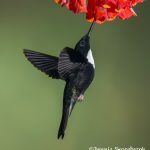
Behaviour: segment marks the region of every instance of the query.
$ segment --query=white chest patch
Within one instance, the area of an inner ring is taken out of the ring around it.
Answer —
[[[92,53],[91,49],[90,49],[87,55],[88,62],[92,64],[95,69],[95,65]]]

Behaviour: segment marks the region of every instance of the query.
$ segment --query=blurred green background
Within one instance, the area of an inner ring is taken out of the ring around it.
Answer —
[[[91,39],[91,45],[96,65],[96,75],[95,79],[85,95],[85,101],[77,105],[70,119],[64,140],[57,140],[57,133],[61,117],[62,105],[62,96],[65,83],[62,81],[53,80],[36,69],[27,61],[22,52],[23,47],[39,51],[53,55],[58,55],[60,51],[66,46],[74,47],[75,43],[87,32],[90,24],[86,22],[84,14],[75,15],[64,8],[62,8],[51,1],[44,0],[0,0],[0,150],[49,150],[54,149],[59,150],[88,150],[89,146],[106,147],[112,147],[116,146],[125,147],[133,146],[134,147],[144,147],[150,150],[150,44],[150,20],[149,11],[150,3],[147,1],[143,4],[136,6],[135,10],[138,14],[138,16],[125,21],[117,20],[100,25],[96,25],[93,31]]]

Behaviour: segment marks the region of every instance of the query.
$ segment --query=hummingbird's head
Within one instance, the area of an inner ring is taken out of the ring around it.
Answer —
[[[86,57],[87,54],[90,49],[90,37],[87,33],[86,35],[82,37],[76,45],[75,48],[75,50],[80,52],[80,53]]]
[[[82,37],[76,45],[75,48],[75,50],[80,52],[82,55],[86,57],[90,49],[90,35],[94,24],[94,20],[90,27],[86,35]]]

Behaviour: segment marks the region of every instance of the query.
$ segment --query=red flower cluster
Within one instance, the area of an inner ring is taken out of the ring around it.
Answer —
[[[54,1],[62,6],[66,6],[67,8],[75,13],[85,12],[86,13],[86,17],[88,21],[92,22],[94,21],[101,24],[102,23],[106,21],[110,21],[116,19],[114,18],[119,17],[123,20],[131,17],[132,16],[136,16],[136,14],[132,8],[134,6],[138,3],[142,3],[144,1],[142,0],[88,0],[88,5],[86,0],[54,0]]]

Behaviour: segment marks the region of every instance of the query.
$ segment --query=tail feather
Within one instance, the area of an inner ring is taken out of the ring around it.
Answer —
[[[73,98],[72,97],[69,109],[69,116],[70,116],[73,110],[77,100]]]
[[[58,133],[58,139],[61,137],[63,140],[65,133],[65,131],[67,126],[68,120],[76,103],[76,100],[74,99],[72,99],[70,104],[68,108],[65,109],[67,110],[64,110],[61,121]]]
[[[58,139],[61,137],[63,140],[65,133],[65,129],[66,129],[69,116],[69,114],[64,114],[66,115],[63,114],[62,118],[59,129],[58,134]]]
[[[69,118],[76,103],[76,97],[74,91],[73,93],[74,85],[74,80],[70,80],[72,81],[67,82],[64,90],[63,103],[63,112],[61,121],[58,133],[58,140],[61,137],[63,139],[65,134],[66,126],[67,128],[67,123]]]
[[[39,52],[31,51],[33,50],[24,49],[23,51],[28,60],[37,68],[43,72],[44,72],[50,76],[50,77],[54,78],[59,79],[58,66],[58,57],[53,56],[45,54]]]

